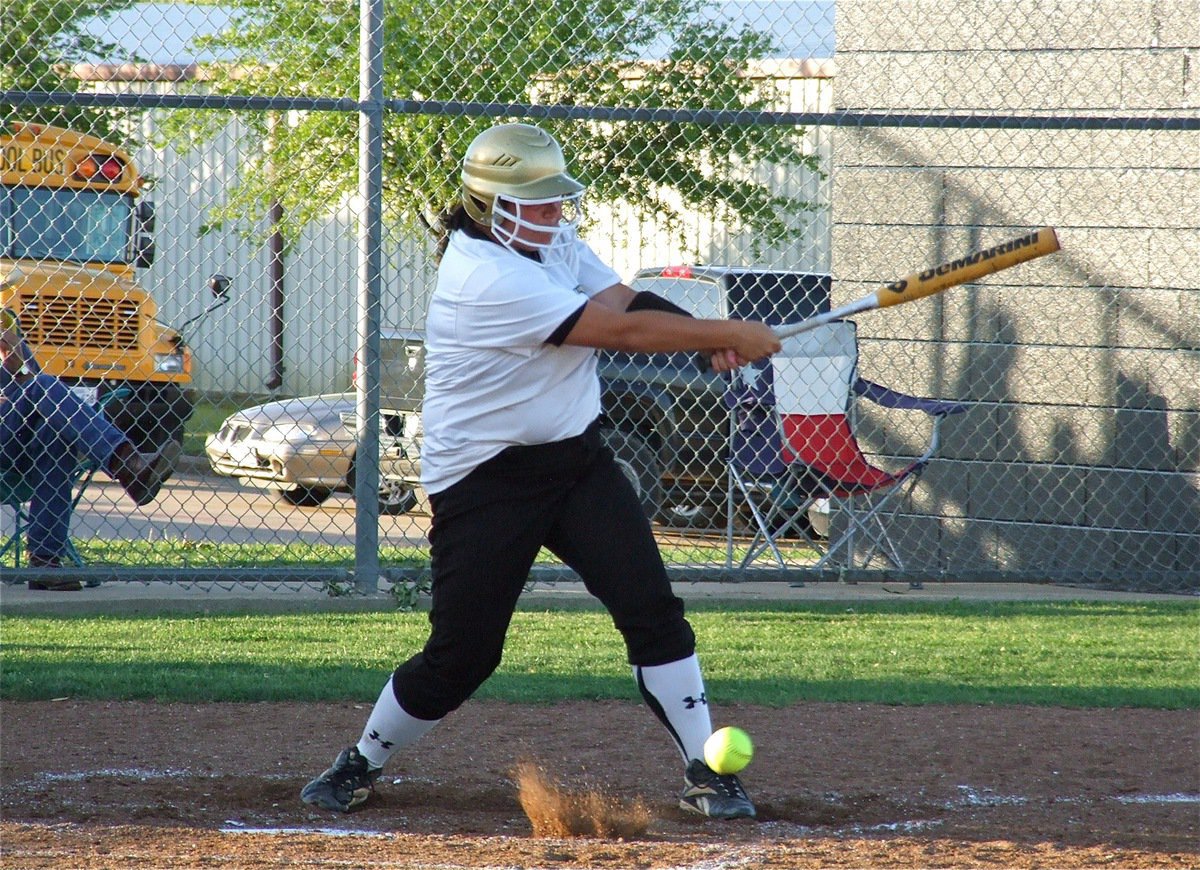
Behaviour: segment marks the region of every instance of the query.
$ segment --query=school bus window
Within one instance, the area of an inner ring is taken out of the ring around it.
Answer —
[[[84,262],[124,262],[127,256],[132,209],[131,198],[120,194],[84,191],[13,188],[10,192],[12,208],[13,257]]]

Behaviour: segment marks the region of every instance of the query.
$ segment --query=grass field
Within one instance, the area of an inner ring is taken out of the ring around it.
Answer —
[[[1092,707],[1200,708],[1200,608],[1189,602],[959,602],[896,602],[741,605],[695,602],[689,609],[710,691],[726,702],[783,705],[804,700],[924,704],[1023,704]],[[4,616],[1,622],[0,698],[9,699],[87,698],[222,701],[357,699],[374,697],[390,669],[422,645],[429,628],[425,612],[371,612],[270,615]],[[503,665],[479,693],[479,697],[538,703],[570,699],[637,698],[620,639],[605,612],[575,609],[519,610],[512,623]]]
[[[193,567],[326,569],[354,565],[354,546],[296,541],[285,543],[217,543],[179,538],[165,538],[153,541],[135,540],[110,540],[94,538],[76,542],[76,547],[86,564],[93,567],[109,565],[136,565],[142,568],[182,568]],[[721,565],[726,561],[725,543],[676,543],[663,547],[661,553],[665,563],[670,566]],[[418,568],[429,564],[429,547],[381,546],[378,551],[380,562],[383,567]],[[816,559],[816,552],[796,544],[786,552],[793,559]],[[560,561],[543,549],[536,562],[540,565],[561,565]],[[745,552],[745,545],[734,547],[734,560],[740,560]]]

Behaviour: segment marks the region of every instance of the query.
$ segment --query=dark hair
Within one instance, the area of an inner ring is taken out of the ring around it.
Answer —
[[[462,230],[474,237],[497,242],[490,233],[490,229],[470,216],[463,203],[459,202],[449,207],[437,215],[435,228],[438,235],[438,241],[435,253],[436,262],[440,263],[448,244],[450,234],[457,230]]]
[[[450,234],[456,230],[465,229],[475,225],[462,203],[458,202],[438,214],[436,229],[438,234],[438,241],[435,253],[435,258],[439,263],[447,247]]]

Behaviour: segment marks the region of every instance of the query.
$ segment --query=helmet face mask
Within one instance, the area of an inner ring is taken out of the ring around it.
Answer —
[[[490,128],[477,136],[468,148],[462,164],[462,204],[472,220],[490,229],[500,243],[512,250],[518,248],[541,250],[544,263],[573,245],[582,212],[583,185],[568,174],[561,148],[555,139],[539,128],[524,124],[506,124]],[[556,226],[549,226],[530,219],[529,208],[561,202],[561,217]]]
[[[566,197],[553,197],[536,200],[527,200],[498,196],[493,200],[491,228],[494,236],[507,247],[519,246],[550,253],[572,244],[575,240],[582,212],[582,192]],[[548,225],[530,219],[526,214],[529,210],[549,204],[559,204],[560,216],[556,224]]]

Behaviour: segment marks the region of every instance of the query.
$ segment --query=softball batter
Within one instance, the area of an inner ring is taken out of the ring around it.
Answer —
[[[685,785],[680,806],[714,818],[752,817],[756,812],[737,776],[715,774],[703,762],[703,746],[712,728],[693,632],[670,585],[657,546],[634,490],[599,439],[600,392],[595,348],[634,352],[700,351],[710,355],[714,370],[725,371],[779,351],[779,340],[760,322],[694,319],[653,293],[635,293],[576,235],[584,186],[567,173],[562,150],[554,138],[535,126],[505,123],[483,132],[470,144],[462,164],[462,200],[444,217],[447,234],[427,319],[422,482],[431,503],[432,631],[423,649],[395,670],[376,703],[359,740],[300,792],[305,802],[342,813],[366,801],[386,760],[418,739],[469,698],[499,665],[508,624],[538,551],[543,545],[579,574],[589,592],[603,603],[624,638],[638,688],[683,755]]]

